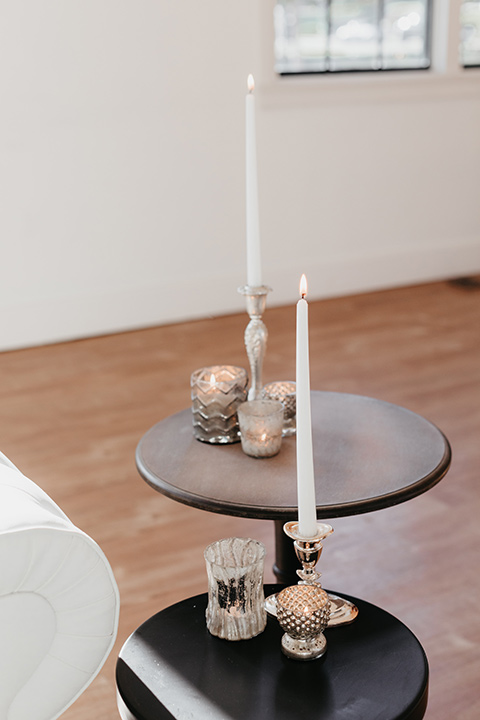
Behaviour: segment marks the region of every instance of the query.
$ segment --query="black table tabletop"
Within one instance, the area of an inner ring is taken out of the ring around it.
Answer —
[[[389,613],[365,601],[350,597],[360,610],[357,620],[351,625],[326,630],[327,652],[321,659],[305,662],[290,660],[282,654],[280,646],[282,631],[276,620],[269,617],[265,632],[249,641],[231,642],[211,636],[205,625],[206,593],[183,601],[156,614],[137,629],[124,645],[117,661],[116,676],[120,712],[124,720],[163,720],[167,718],[205,720],[396,720],[420,720],[425,714],[428,692],[428,664],[422,646],[409,629]],[[266,594],[278,590],[280,586],[265,586]]]
[[[450,465],[451,453],[448,441],[438,428],[422,417],[402,407],[367,397],[331,392],[312,392],[312,423],[317,509],[317,516],[321,519],[352,515],[376,510],[409,500],[434,486],[446,473]],[[272,458],[256,459],[243,454],[239,443],[228,445],[210,445],[196,440],[193,435],[191,410],[187,409],[158,423],[141,438],[136,451],[136,462],[140,475],[155,489],[173,499],[198,508],[229,515],[277,520],[282,523],[297,518],[296,459],[295,437],[284,438],[280,453]]]

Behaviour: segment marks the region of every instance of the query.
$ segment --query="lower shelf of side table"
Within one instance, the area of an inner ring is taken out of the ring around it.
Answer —
[[[352,625],[326,630],[328,650],[322,659],[305,663],[287,659],[280,650],[281,629],[275,619],[269,618],[265,632],[250,641],[230,642],[210,636],[205,624],[206,595],[199,595],[176,604],[156,614],[133,633],[121,650],[116,671],[119,707],[124,720],[163,720],[167,718],[206,720],[351,720],[421,720],[425,714],[428,692],[428,663],[421,644],[406,626],[390,614],[371,604],[355,598],[350,598],[359,608],[359,617]],[[266,594],[276,591],[280,586],[269,585],[264,588]]]

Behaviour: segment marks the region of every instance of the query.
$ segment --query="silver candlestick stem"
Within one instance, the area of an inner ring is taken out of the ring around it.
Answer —
[[[317,523],[317,534],[312,538],[305,538],[300,534],[298,521],[291,521],[284,524],[284,533],[293,540],[296,555],[302,565],[301,569],[297,570],[297,574],[301,579],[298,584],[316,584],[321,575],[315,570],[315,566],[319,559],[323,548],[322,541],[334,531],[329,524]],[[352,623],[358,615],[358,608],[351,602],[329,592],[330,608],[330,617],[328,623],[329,627]]]
[[[297,570],[297,575],[301,578],[298,584],[312,584],[319,580],[321,574],[316,571],[315,567],[320,557],[323,548],[322,541],[333,532],[332,526],[327,524],[321,523],[317,524],[317,534],[312,538],[306,538],[301,535],[299,531],[299,525],[297,521],[291,521],[284,524],[284,533],[294,541],[294,547],[297,557],[302,565],[302,568]]]
[[[315,569],[323,548],[322,541],[333,532],[333,528],[328,524],[318,523],[316,537],[306,538],[300,534],[298,521],[286,522],[283,528],[285,534],[293,540],[295,552],[303,568],[297,570],[297,574],[300,578],[299,585],[315,585],[322,586],[317,582],[321,576]],[[358,614],[358,609],[352,602],[328,592],[330,604],[330,617],[328,621],[328,627],[344,625],[353,622]],[[277,616],[276,595],[272,595],[266,598],[265,604],[267,612],[273,616]]]
[[[266,304],[266,297],[271,288],[267,286],[252,286],[246,285],[238,289],[239,293],[245,296],[247,311],[250,317],[250,321],[246,328],[244,337],[246,350],[250,365],[251,373],[251,382],[248,394],[248,400],[254,400],[261,399],[263,362],[266,350],[268,331],[262,319]]]

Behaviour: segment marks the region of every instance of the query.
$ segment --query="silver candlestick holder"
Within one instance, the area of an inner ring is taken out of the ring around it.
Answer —
[[[239,288],[238,292],[246,297],[246,307],[250,320],[246,328],[244,337],[246,350],[250,365],[250,371],[251,383],[248,395],[248,400],[261,400],[263,362],[266,351],[268,332],[262,318],[266,305],[266,297],[271,288],[265,285],[259,286],[253,286],[247,285]]]
[[[301,578],[298,584],[283,589],[276,597],[277,620],[285,633],[282,638],[281,645],[283,653],[294,660],[312,660],[321,657],[326,651],[327,643],[323,632],[329,623],[330,613],[330,599],[318,581],[321,575],[314,569],[323,549],[322,540],[333,532],[333,528],[326,524],[317,524],[317,534],[311,538],[306,538],[300,534],[298,522],[289,522],[284,525],[284,532],[293,539],[296,554],[302,566],[296,573]]]
[[[322,541],[333,532],[332,526],[322,523],[317,524],[317,532],[315,536],[307,538],[300,534],[298,521],[291,521],[284,525],[284,533],[293,540],[296,554],[302,567],[296,571],[300,579],[297,585],[290,586],[281,591],[275,598],[276,614],[278,621],[285,633],[282,638],[282,651],[289,657],[296,660],[312,660],[320,657],[325,653],[327,644],[323,631],[326,627],[352,622],[358,614],[358,609],[350,602],[337,596],[326,593],[320,585],[320,574],[315,568],[323,548]]]
[[[294,541],[294,549],[302,567],[296,571],[300,579],[298,585],[315,585],[321,588],[319,581],[321,575],[315,568],[323,549],[322,541],[333,532],[332,526],[324,523],[317,524],[317,533],[314,537],[306,538],[300,534],[298,521],[286,522],[283,529],[286,535]],[[328,627],[338,626],[348,624],[354,621],[358,614],[358,609],[352,602],[328,592],[328,598],[330,602],[330,613],[328,621]],[[266,610],[271,615],[277,617],[277,593],[266,598]]]
[[[315,570],[315,568],[323,549],[322,541],[331,534],[333,533],[333,528],[330,524],[321,523],[317,524],[317,534],[311,538],[306,538],[299,533],[299,523],[295,521],[286,522],[283,529],[286,535],[294,541],[294,546],[295,552],[303,568],[297,570],[297,575],[301,578],[298,584],[312,584],[318,581],[322,575]]]

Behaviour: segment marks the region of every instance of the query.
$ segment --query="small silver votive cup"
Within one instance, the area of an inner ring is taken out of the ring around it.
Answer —
[[[206,624],[210,633],[220,638],[232,641],[249,639],[261,633],[265,628],[267,619],[264,603],[263,576],[264,568],[265,547],[261,542],[248,538],[234,538],[221,539],[209,545],[204,552],[208,582],[208,603],[206,611]]]
[[[327,645],[323,630],[327,627],[330,613],[330,603],[328,595],[318,584],[298,584],[284,589],[277,595],[277,618],[280,625],[285,632],[282,638],[281,647],[284,654],[293,659],[300,660],[312,660],[320,657],[325,653]]]
[[[240,442],[240,433],[237,414],[237,407],[246,400],[247,394],[248,376],[246,370],[239,367],[228,365],[222,366],[217,365],[198,369],[191,374],[191,389],[193,429],[195,438],[203,442],[215,444],[225,444]]]
[[[284,413],[283,405],[279,402],[267,400],[253,400],[239,405],[237,410],[239,422],[242,447],[243,452],[252,457],[260,458],[271,457],[277,454],[281,448]]]
[[[281,402],[284,407],[284,420],[282,433],[284,437],[295,434],[296,430],[296,383],[292,381],[275,381],[264,386],[262,390],[262,398]]]

